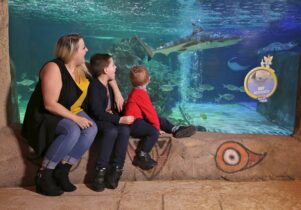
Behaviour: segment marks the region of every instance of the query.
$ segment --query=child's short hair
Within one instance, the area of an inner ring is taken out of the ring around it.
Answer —
[[[146,67],[142,65],[136,65],[138,66],[133,66],[130,71],[130,80],[133,86],[135,87],[144,85],[148,82],[150,78],[149,73]]]
[[[108,60],[113,56],[109,54],[95,54],[91,56],[90,61],[89,68],[90,72],[94,77],[98,77],[100,75],[104,73],[104,68],[108,66],[110,61]]]

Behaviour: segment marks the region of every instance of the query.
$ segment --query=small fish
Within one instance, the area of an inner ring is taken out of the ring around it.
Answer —
[[[213,86],[209,84],[203,84],[201,85],[196,89],[201,92],[207,91],[211,91],[215,89],[214,86]]]
[[[228,85],[223,84],[223,88],[225,88],[232,91],[235,91],[239,88],[237,86],[230,84],[226,84]]]
[[[202,92],[198,92],[194,91],[193,92],[189,92],[191,93],[189,94],[191,98],[198,99],[202,98],[203,96]]]
[[[228,90],[232,91],[245,92],[244,89],[244,87],[242,86],[239,87],[231,84],[226,84],[228,85],[223,84],[223,87]]]
[[[219,96],[223,97],[222,98],[228,101],[232,100],[236,97],[232,94],[224,94]]]
[[[160,90],[162,90],[164,92],[169,92],[173,90],[174,89],[174,85],[165,84],[167,85],[162,85],[160,86]]]
[[[199,116],[200,116],[200,119],[205,120],[207,119],[207,115],[205,113],[201,112]]]
[[[19,85],[26,86],[30,86],[34,84],[35,82],[33,80],[25,79],[27,80],[23,80],[16,83]]]
[[[116,37],[108,36],[91,36],[88,35],[84,37],[87,38],[94,39],[103,40],[111,40],[116,39]]]
[[[221,94],[223,95],[219,94],[218,98],[215,98],[215,102],[219,102],[223,99],[229,101],[233,100],[235,97],[233,94],[227,94],[229,93],[225,94]]]

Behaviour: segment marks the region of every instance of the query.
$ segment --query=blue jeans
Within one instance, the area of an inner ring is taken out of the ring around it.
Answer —
[[[93,142],[98,130],[95,123],[85,112],[81,111],[76,115],[84,117],[93,122],[93,125],[85,129],[81,129],[75,122],[69,119],[65,118],[60,120],[56,128],[55,133],[56,137],[48,149],[42,163],[42,167],[50,169],[54,169],[60,161],[64,161],[72,165],[78,161],[82,156],[89,148],[92,143]]]

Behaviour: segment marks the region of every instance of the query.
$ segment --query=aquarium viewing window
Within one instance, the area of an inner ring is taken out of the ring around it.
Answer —
[[[86,57],[87,61],[92,54],[104,52],[112,54],[117,66],[117,80],[125,98],[132,88],[128,76],[129,69],[134,65],[143,64],[150,70],[151,82],[147,87],[158,114],[167,117],[176,124],[195,124],[201,131],[204,127],[209,132],[244,134],[292,135],[294,129],[301,39],[301,4],[299,0],[251,1],[211,1],[193,0],[117,1],[77,1],[65,0],[52,2],[9,0],[9,37],[11,66],[16,75],[15,79],[18,93],[18,100],[21,122],[23,118],[27,103],[39,79],[38,74],[42,65],[53,58],[53,51],[56,40],[63,34],[76,32],[82,34],[89,50]]]

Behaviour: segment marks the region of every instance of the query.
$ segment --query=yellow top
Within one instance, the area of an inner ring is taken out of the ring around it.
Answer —
[[[80,80],[78,84],[76,81],[77,86],[82,90],[82,94],[81,95],[77,100],[71,107],[71,112],[76,114],[84,110],[81,107],[85,98],[86,98],[88,88],[89,84],[89,80],[86,78],[80,78]]]

